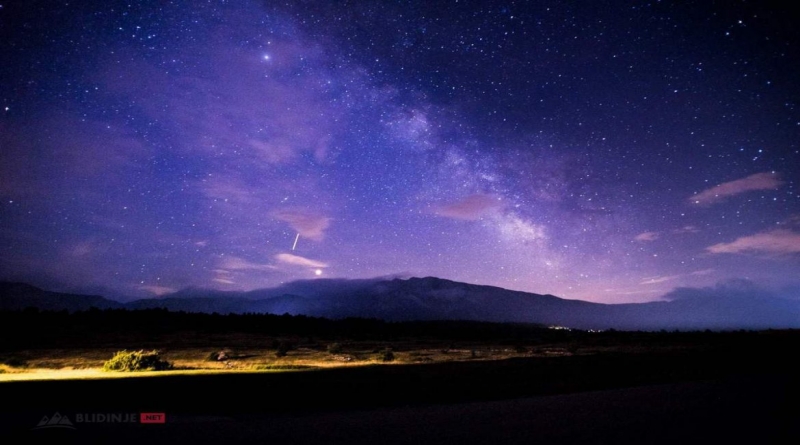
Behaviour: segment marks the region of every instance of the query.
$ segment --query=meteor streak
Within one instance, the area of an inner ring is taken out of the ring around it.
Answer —
[[[299,239],[300,234],[298,232],[297,234],[293,244],[292,251],[294,251],[296,247],[297,243]]]

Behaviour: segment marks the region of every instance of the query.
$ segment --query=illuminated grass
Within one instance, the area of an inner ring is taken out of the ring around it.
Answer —
[[[164,371],[143,371],[132,373],[114,373],[104,372],[101,368],[95,369],[64,369],[60,370],[44,369],[33,369],[25,372],[13,373],[0,373],[0,385],[4,382],[42,380],[72,380],[105,379],[146,378],[156,378],[165,376],[186,375],[206,375],[239,373],[239,374],[271,372],[283,372],[298,371],[298,369],[291,370],[285,369],[253,370],[254,369],[240,370],[187,369]],[[307,370],[312,368],[303,368]]]
[[[16,351],[8,357],[21,366],[10,366],[6,363],[0,363],[0,381],[72,379],[98,379],[207,374],[246,373],[302,372],[318,369],[370,366],[400,366],[408,364],[503,360],[508,358],[562,355],[572,355],[562,348],[551,347],[529,348],[513,348],[506,346],[463,343],[458,349],[448,345],[425,344],[421,345],[416,342],[393,342],[389,344],[382,342],[348,342],[329,349],[326,343],[301,344],[289,351],[286,356],[277,357],[274,348],[265,345],[273,343],[246,337],[226,337],[223,341],[232,348],[218,344],[200,347],[196,344],[188,345],[179,341],[165,341],[157,348],[163,351],[159,356],[172,364],[174,369],[158,371],[140,371],[133,373],[102,372],[103,364],[121,348],[104,347],[65,349],[41,349]],[[382,352],[389,347],[393,349],[394,360],[389,362],[383,361]],[[229,352],[224,360],[210,360],[212,354],[224,350]]]

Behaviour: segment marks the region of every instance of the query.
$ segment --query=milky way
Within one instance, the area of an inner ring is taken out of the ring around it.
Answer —
[[[796,289],[800,282],[800,148],[798,15],[769,2],[576,2],[291,2],[123,2],[103,2],[13,2],[0,9],[0,279],[24,281],[50,288],[132,296],[161,295],[186,287],[249,290],[300,279],[429,276],[603,302],[654,301],[677,287],[701,287],[743,278],[765,289]]]

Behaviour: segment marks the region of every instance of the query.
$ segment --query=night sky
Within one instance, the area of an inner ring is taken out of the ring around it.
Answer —
[[[24,281],[51,289],[144,297],[190,287],[248,291],[299,279],[428,276],[602,302],[655,301],[675,288],[708,286],[744,278],[761,288],[776,290],[800,286],[800,39],[797,14],[768,1],[702,1],[382,2],[134,1],[0,1],[0,279]]]

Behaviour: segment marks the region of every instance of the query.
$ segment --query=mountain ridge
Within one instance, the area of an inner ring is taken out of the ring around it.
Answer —
[[[665,329],[738,329],[800,328],[800,302],[765,296],[756,298],[735,294],[643,303],[605,304],[505,289],[495,286],[471,284],[433,277],[412,277],[407,279],[307,280],[292,282],[272,288],[240,292],[193,289],[180,291],[155,298],[148,298],[121,303],[100,296],[72,294],[46,291],[24,283],[0,283],[0,309],[13,310],[35,307],[45,310],[79,311],[95,307],[102,309],[144,309],[161,308],[173,311],[217,313],[262,313],[302,315],[330,318],[362,317],[394,321],[427,320],[470,320],[495,322],[533,323],[587,329],[652,330]]]

